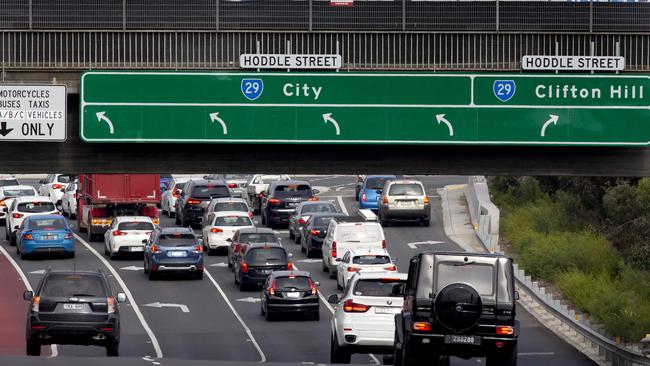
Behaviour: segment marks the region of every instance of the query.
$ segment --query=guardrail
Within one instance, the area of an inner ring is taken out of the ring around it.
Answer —
[[[593,327],[591,322],[585,317],[564,305],[550,294],[522,270],[515,264],[515,281],[548,312],[562,324],[567,326],[592,346],[597,348],[599,357],[613,366],[627,366],[650,365],[650,359],[643,354],[639,346],[620,343]],[[498,208],[491,202],[485,177],[479,176],[469,177],[467,188],[465,192],[472,222],[477,223],[474,227],[480,240],[489,252],[501,252],[495,239],[498,243],[499,220],[494,220],[494,215],[499,216]]]

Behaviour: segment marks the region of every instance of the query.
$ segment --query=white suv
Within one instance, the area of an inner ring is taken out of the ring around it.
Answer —
[[[9,208],[5,207],[3,210],[7,213],[6,222],[6,239],[9,240],[11,245],[16,245],[16,231],[26,217],[36,215],[60,214],[49,197],[28,196],[16,197]]]
[[[363,271],[363,273],[373,272],[388,273],[396,273],[397,269],[388,252],[384,249],[379,250],[375,249],[357,250],[348,251],[338,263],[337,268],[337,287],[342,289],[346,287],[351,277],[356,273]]]
[[[209,213],[205,222],[205,226],[202,228],[202,232],[204,243],[204,247],[209,255],[214,251],[220,249],[227,250],[236,231],[240,229],[255,228],[254,224],[249,216],[248,212],[234,211],[219,211]]]
[[[337,306],[331,322],[331,342],[330,363],[334,364],[343,363],[350,363],[352,354],[361,353],[392,354],[394,350],[395,316],[402,310],[403,304],[402,291],[407,278],[407,274],[357,273],[351,279],[342,296],[332,295],[328,298],[328,302]]]
[[[327,229],[327,234],[323,241],[322,252],[322,267],[324,272],[329,272],[330,278],[336,278],[337,262],[349,251],[357,249],[374,250],[386,249],[386,243],[384,233],[380,224],[376,222],[368,222],[359,217],[334,217],[330,222]]]
[[[142,254],[144,251],[144,245],[143,241],[148,240],[154,229],[154,224],[151,218],[146,216],[120,216],[114,218],[104,235],[105,253],[112,260],[119,254],[137,253]]]
[[[382,226],[387,226],[392,221],[413,221],[418,223],[423,226],[430,226],[430,214],[431,210],[428,196],[426,194],[425,188],[421,182],[416,180],[391,180],[386,182],[384,187],[379,195],[377,204],[379,220]]]
[[[40,183],[41,184],[38,189],[39,195],[44,196],[50,197],[51,201],[56,205],[58,209],[61,209],[61,200],[63,196],[65,188],[73,181],[74,181],[75,177],[71,175],[67,174],[49,174],[45,180],[41,180]]]

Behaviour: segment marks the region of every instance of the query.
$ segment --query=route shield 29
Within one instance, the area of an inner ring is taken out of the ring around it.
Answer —
[[[495,80],[493,86],[493,90],[494,94],[500,101],[505,102],[509,101],[513,97],[515,93],[516,87],[514,80]]]

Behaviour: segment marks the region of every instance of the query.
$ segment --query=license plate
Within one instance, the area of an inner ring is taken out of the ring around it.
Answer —
[[[401,308],[386,307],[376,307],[375,309],[375,313],[378,314],[396,314],[400,312],[401,310]]]
[[[399,202],[399,206],[413,206],[415,202],[413,201],[397,201]]]
[[[137,247],[130,247],[130,251],[133,252],[141,252],[143,251],[143,247],[139,246]]]
[[[481,338],[477,336],[455,335],[448,335],[444,338],[446,343],[457,344],[465,344],[480,345],[481,341]]]
[[[43,235],[43,240],[55,240],[57,237],[54,235],[45,235],[44,237]]]
[[[287,205],[287,207],[295,207],[299,204],[295,202],[288,202]]]
[[[82,304],[78,304],[70,303],[68,304],[63,304],[63,309],[66,310],[82,310],[84,309],[84,305]]]
[[[290,293],[286,293],[288,299],[289,298],[296,299],[296,298],[300,298],[300,293],[298,292],[288,292]]]
[[[186,252],[184,251],[170,251],[166,254],[170,257],[184,257],[186,256]]]
[[[258,274],[259,273],[264,275],[272,273],[271,272],[271,270],[258,270]]]

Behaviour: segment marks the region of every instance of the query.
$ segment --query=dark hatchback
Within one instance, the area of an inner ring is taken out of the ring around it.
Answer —
[[[347,215],[340,213],[313,213],[311,216],[302,227],[301,240],[301,251],[305,252],[308,258],[312,258],[320,253],[324,239],[327,233],[327,228],[331,219],[337,217],[346,217]]]
[[[41,345],[58,344],[88,345],[105,346],[107,356],[119,356],[120,326],[119,309],[117,303],[126,301],[126,294],[119,293],[114,297],[106,277],[102,272],[70,271],[48,271],[44,275],[35,292],[29,291],[24,292],[24,299],[30,301],[26,331],[26,354],[32,356],[39,356],[41,352]]]
[[[187,182],[179,197],[176,202],[176,217],[175,224],[185,227],[189,225],[195,225],[201,222],[205,210],[213,198],[231,197],[231,194],[225,182],[221,180],[215,180],[195,179]]]
[[[170,227],[162,228],[156,227],[148,240],[142,241],[145,245],[144,256],[144,273],[148,274],[148,278],[152,280],[162,273],[174,273],[185,272],[193,274],[196,279],[202,279],[204,271],[203,246],[202,240],[198,239],[191,228],[186,228]]]
[[[281,271],[292,270],[293,266],[289,259],[290,255],[286,251],[278,242],[272,242],[274,243],[252,244],[244,246],[239,254],[235,255],[234,266],[234,278],[235,284],[239,286],[240,290],[244,290],[250,286],[260,286],[264,284],[270,274],[275,271]]]
[[[278,181],[271,183],[262,200],[261,215],[262,224],[272,228],[282,225],[287,225],[289,222],[289,217],[294,213],[296,208],[301,202],[308,201],[319,201],[315,194],[319,192],[312,189],[308,181],[291,180],[289,181]]]
[[[274,319],[276,314],[302,314],[309,315],[312,320],[319,320],[319,304],[318,289],[319,283],[312,280],[308,272],[300,271],[277,271],[270,274],[263,287],[261,293],[261,313],[267,321]]]
[[[280,243],[279,239],[274,230],[266,228],[253,227],[255,228],[245,228],[237,230],[230,241],[227,257],[228,267],[234,267],[235,256],[239,254],[243,247],[250,244],[259,243],[266,243],[275,242]]]

